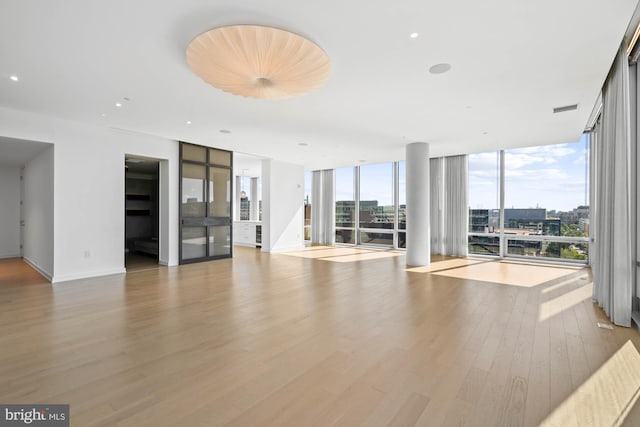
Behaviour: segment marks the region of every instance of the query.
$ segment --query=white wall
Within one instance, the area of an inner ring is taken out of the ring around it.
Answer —
[[[262,161],[262,200],[263,206],[262,233],[262,250],[266,252],[273,252],[300,248],[304,246],[303,238],[304,204],[304,166],[286,163],[269,159]]]
[[[24,232],[23,255],[24,259],[37,269],[51,281],[54,274],[54,242],[55,228],[54,193],[55,189],[54,178],[54,147],[50,146],[25,165],[24,172],[24,189],[23,202]]]
[[[20,180],[20,168],[14,167],[0,167],[0,258],[16,257],[20,256],[20,201],[21,197]]]
[[[130,132],[82,124],[4,108],[0,108],[0,127],[2,136],[45,142],[54,143],[55,169],[53,187],[55,192],[54,217],[54,251],[53,282],[124,272],[124,153],[168,160],[161,164],[161,187],[166,186],[165,200],[161,195],[160,206],[166,209],[160,218],[161,262],[171,265],[178,264],[178,197],[179,149],[176,141]],[[166,172],[166,182],[162,177]]]

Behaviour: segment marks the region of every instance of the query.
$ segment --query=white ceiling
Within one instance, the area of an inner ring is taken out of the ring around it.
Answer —
[[[352,165],[361,159],[370,162],[404,159],[404,146],[411,141],[430,142],[433,155],[477,152],[492,149],[573,141],[579,138],[638,0],[552,0],[529,1],[499,0],[450,2],[419,0],[402,1],[356,0],[293,1],[289,0],[192,0],[172,1],[0,0],[0,105],[103,126],[114,127],[223,148],[304,165],[308,169]],[[205,84],[186,66],[185,49],[191,38],[210,28],[237,23],[271,25],[301,34],[320,45],[332,60],[332,73],[325,86],[305,96],[287,100],[254,100],[230,95]],[[429,66],[449,62],[452,68],[447,74],[429,74]],[[578,110],[553,115],[553,107],[578,103]],[[21,78],[16,84],[7,78],[14,73]],[[419,32],[419,38],[410,39],[411,32]]]
[[[40,142],[9,138],[0,136],[0,166],[13,167],[21,167],[25,165],[34,158],[41,152],[53,144],[44,143]]]

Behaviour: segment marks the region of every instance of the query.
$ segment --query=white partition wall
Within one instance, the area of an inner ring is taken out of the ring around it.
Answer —
[[[55,191],[54,182],[54,146],[46,149],[33,159],[27,163],[24,169],[24,248],[23,252],[25,260],[50,280],[54,277],[54,239],[55,235],[54,198]]]
[[[262,231],[262,250],[266,252],[274,252],[300,248],[304,247],[303,235],[304,213],[304,170],[303,166],[268,159],[262,161],[262,186],[263,208]]]
[[[91,126],[0,107],[0,131],[2,135],[11,138],[52,143],[55,169],[44,185],[51,185],[50,198],[55,201],[49,225],[42,230],[53,238],[53,246],[47,251],[48,257],[41,262],[54,282],[124,272],[123,240],[124,236],[124,188],[125,176],[123,160],[125,153],[167,160],[161,171],[167,177],[164,181],[166,188],[161,197],[164,208],[161,232],[167,236],[163,259],[170,266],[178,263],[178,226],[179,222],[178,183],[178,141],[97,126]],[[29,231],[25,229],[25,244]],[[25,257],[29,255],[25,245]]]
[[[0,258],[16,257],[20,256],[20,204],[21,197],[20,182],[20,168],[16,167],[6,167],[0,166]]]

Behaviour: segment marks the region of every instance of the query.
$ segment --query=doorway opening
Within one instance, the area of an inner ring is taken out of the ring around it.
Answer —
[[[125,236],[124,240],[125,262],[125,267],[128,272],[153,268],[157,268],[159,265],[160,245],[160,186],[159,173],[160,163],[159,159],[130,155],[125,155]]]

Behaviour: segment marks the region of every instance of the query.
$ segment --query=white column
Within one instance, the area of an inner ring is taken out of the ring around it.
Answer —
[[[429,188],[430,184],[429,159],[429,147],[427,143],[416,142],[407,145],[406,150],[406,265],[415,266],[425,266],[430,264],[430,239]]]
[[[259,207],[259,203],[260,197],[258,194],[258,177],[252,177],[250,187],[251,192],[250,215],[250,221],[257,221],[258,219]]]

